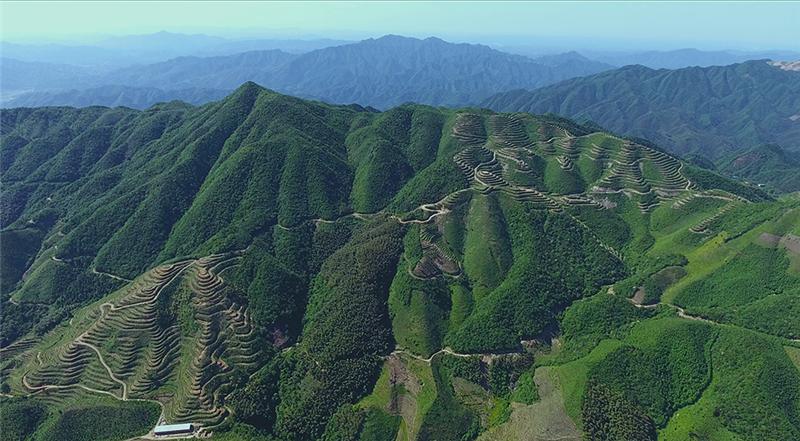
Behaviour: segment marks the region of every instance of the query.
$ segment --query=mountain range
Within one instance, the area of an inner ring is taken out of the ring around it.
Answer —
[[[765,144],[776,144],[791,152],[800,152],[800,73],[771,64],[763,59],[728,66],[671,70],[632,66],[566,81],[531,91],[513,91],[499,94],[482,103],[487,107],[502,111],[523,111],[537,113],[555,113],[586,121],[592,121],[616,132],[649,139],[678,154],[697,154],[716,160]]]
[[[707,51],[689,48],[675,50],[663,51],[645,51],[629,53],[625,52],[619,53],[598,53],[588,52],[593,59],[617,66],[640,65],[655,69],[679,69],[689,67],[698,67],[721,66],[742,63],[750,60],[767,59],[779,60],[784,59],[800,59],[800,52],[786,51]]]
[[[356,105],[332,105],[283,95],[247,82],[222,100],[199,106],[170,101],[147,109],[41,107],[4,110],[0,133],[2,316],[0,320],[0,410],[5,438],[47,440],[128,439],[145,436],[159,421],[194,424],[199,436],[225,440],[525,440],[539,438],[616,440],[797,439],[800,435],[800,322],[800,248],[800,199],[793,195],[776,199],[756,188],[683,161],[648,141],[622,137],[601,128],[554,116],[406,104],[383,111]]]
[[[301,53],[332,46],[350,43],[352,41],[321,38],[299,39],[259,38],[226,38],[201,34],[183,34],[163,31],[151,34],[112,36],[92,42],[78,44],[58,43],[21,44],[4,41],[0,43],[0,51],[4,57],[22,61],[72,65],[95,68],[119,68],[139,64],[149,64],[183,56],[206,56],[229,55],[242,52],[260,50],[280,50],[292,53]]]
[[[786,179],[786,171],[797,171],[790,161],[779,167],[775,161],[765,161],[756,172],[736,173],[727,165],[730,159],[766,145],[784,149],[789,157],[799,150],[800,128],[797,115],[800,75],[788,65],[759,60],[723,66],[697,67],[668,70],[634,66],[613,69],[611,65],[592,60],[576,52],[542,56],[533,59],[501,52],[482,45],[454,44],[435,38],[422,40],[391,35],[355,43],[326,47],[304,53],[291,53],[280,50],[261,50],[214,56],[185,56],[154,63],[117,68],[95,66],[91,67],[2,59],[3,102],[6,107],[66,106],[121,106],[144,109],[156,103],[178,100],[198,105],[221,98],[245,81],[253,81],[285,93],[332,103],[356,103],[381,109],[409,101],[449,106],[480,105],[499,110],[560,114],[595,123],[618,133],[647,138],[675,153],[703,159],[704,165],[780,192],[799,190],[795,179]],[[102,43],[108,48],[163,46],[178,52],[243,43],[214,38],[166,33],[122,38]],[[649,64],[656,60],[703,60],[709,63],[729,61],[746,53],[686,51],[655,52],[636,60]]]
[[[231,55],[242,52],[275,49],[298,54],[329,47],[353,43],[355,41],[307,36],[303,39],[293,38],[243,36],[235,37],[224,37],[202,34],[190,34],[161,31],[156,33],[113,36],[107,36],[88,41],[65,43],[30,43],[0,42],[0,51],[6,57],[24,61],[57,64],[68,64],[93,68],[124,67],[136,64],[149,64],[184,56],[208,56]],[[800,59],[800,52],[784,50],[743,51],[739,50],[704,50],[693,48],[666,50],[649,50],[603,51],[584,47],[580,41],[574,41],[571,47],[593,60],[618,67],[639,63],[648,67],[676,69],[693,66],[729,65],[755,59]],[[553,40],[550,45],[540,42],[536,47],[524,38],[515,43],[491,44],[496,50],[540,59],[569,49],[554,50],[554,46],[565,47],[562,39]]]
[[[98,106],[115,107],[120,106],[138,109],[146,109],[154,104],[172,101],[180,101],[191,104],[197,105],[221,99],[231,92],[225,89],[191,88],[183,89],[167,90],[151,87],[138,87],[109,85],[83,89],[74,89],[55,92],[30,92],[18,97],[12,98],[13,104],[24,107],[60,106],[83,107]]]
[[[91,97],[91,89],[101,85],[171,89],[212,89],[233,90],[245,81],[253,81],[284,93],[335,103],[357,103],[383,109],[406,102],[458,106],[477,102],[499,92],[523,87],[532,88],[580,75],[595,73],[613,67],[573,54],[546,57],[536,60],[501,52],[482,45],[448,43],[437,38],[417,39],[390,35],[357,43],[328,47],[297,55],[278,50],[256,51],[211,57],[181,57],[153,64],[131,66],[110,71],[9,60],[2,62],[3,77],[0,81],[5,94],[32,89],[36,95],[19,93],[4,103],[6,107],[29,106],[43,101],[42,93],[61,93],[60,99],[51,102],[63,105],[74,105],[62,91],[51,92],[50,89],[83,89],[82,98]],[[211,94],[207,101],[217,97]]]

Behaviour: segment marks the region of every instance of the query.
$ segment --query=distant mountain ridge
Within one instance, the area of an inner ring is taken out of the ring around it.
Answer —
[[[164,90],[179,89],[211,89],[232,90],[246,81],[252,81],[283,93],[335,103],[352,103],[385,108],[407,102],[452,106],[474,104],[496,93],[517,88],[535,88],[576,76],[595,73],[612,67],[575,54],[548,57],[538,61],[523,56],[504,53],[483,45],[450,43],[437,38],[420,39],[388,35],[380,38],[320,49],[298,55],[277,50],[257,51],[214,57],[181,57],[158,63],[124,68],[97,75],[80,71],[65,78],[52,79],[53,88],[88,88],[104,85],[156,88]],[[30,75],[21,71],[7,73],[3,82],[15,81],[16,88],[45,88],[41,81],[30,85]],[[4,106],[14,107],[31,101],[23,94],[18,101],[9,101]]]
[[[166,90],[175,90],[187,88],[209,88],[231,90],[248,81],[263,82],[277,69],[299,57],[279,50],[268,50],[266,51],[252,51],[226,56],[204,57],[181,57],[158,63],[141,66],[134,66],[113,71],[98,80],[103,83],[112,84],[121,84],[134,87],[156,87]]]
[[[44,89],[45,90],[69,87],[76,79],[89,77],[94,75],[90,69],[84,67],[65,64],[26,61],[5,57],[0,59],[0,89],[5,95],[10,91]]]
[[[77,44],[50,43],[46,44],[24,44],[9,42],[0,42],[0,51],[3,57],[13,58],[23,61],[98,67],[114,67],[118,68],[138,64],[155,63],[182,56],[208,56],[229,55],[248,51],[277,49],[293,53],[301,53],[326,47],[349,43],[353,41],[333,39],[292,39],[270,38],[235,39],[199,34],[183,34],[164,31],[150,34],[115,36],[91,43]]]
[[[162,89],[147,87],[135,87],[110,85],[86,89],[75,89],[56,92],[32,92],[10,99],[14,107],[29,107],[60,106],[83,107],[96,106],[115,107],[119,106],[140,109],[148,108],[155,103],[172,101],[176,100],[195,105],[201,104],[223,98],[229,94],[229,90],[204,88],[191,88],[166,91]]]
[[[768,58],[772,59],[793,58],[800,57],[800,53],[788,51],[769,51],[747,52],[723,51],[707,51],[691,48],[686,48],[677,50],[659,51],[658,50],[629,53],[605,54],[593,54],[592,59],[618,66],[637,64],[656,69],[662,68],[673,69],[695,66],[701,67],[722,66],[739,63],[751,60]]]
[[[410,101],[427,104],[455,106],[478,102],[482,96],[490,96],[493,90],[500,91],[526,84],[536,87],[576,75],[571,69],[546,66],[526,57],[504,53],[482,45],[450,43],[434,37],[423,40],[391,35],[375,39],[368,39],[359,43],[328,48],[304,54],[278,70],[266,85],[282,92],[300,96],[313,97],[336,103],[356,102],[363,105],[386,107]]]
[[[771,66],[765,59],[727,66],[702,68],[697,67],[674,70],[656,70],[641,66],[630,66],[590,76],[573,79],[532,91],[519,90],[499,94],[485,101],[482,105],[500,111],[523,111],[537,113],[555,113],[582,120],[590,120],[617,132],[649,139],[680,154],[698,153],[714,160],[762,144],[775,143],[790,151],[800,151],[800,73]]]

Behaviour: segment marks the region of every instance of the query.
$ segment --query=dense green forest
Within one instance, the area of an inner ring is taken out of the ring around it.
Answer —
[[[746,151],[735,153],[722,158],[718,161],[719,165],[718,169],[725,174],[735,178],[763,184],[774,189],[778,192],[785,193],[800,191],[800,152],[794,151],[788,151],[775,144],[758,146]]]
[[[709,166],[715,166],[730,177],[766,185],[781,192],[800,191],[797,154],[800,150],[800,125],[795,121],[800,100],[800,73],[781,69],[763,59],[725,66],[689,67],[674,70],[649,68],[636,65],[569,80],[537,89],[505,92],[488,99],[482,104],[497,111],[518,111],[561,114],[582,121],[591,121],[615,132],[648,139],[676,154],[696,156]]]
[[[800,200],[795,194],[777,198],[760,189],[682,161],[647,141],[620,137],[558,117],[473,109],[451,110],[408,104],[383,112],[357,106],[335,106],[284,96],[248,82],[222,101],[198,107],[173,102],[142,111],[96,107],[16,109],[5,112],[0,134],[2,193],[2,319],[0,329],[0,414],[3,440],[95,439],[121,440],[144,435],[158,420],[196,423],[200,435],[222,440],[511,440],[547,439],[640,440],[783,440],[800,438],[800,302]]]

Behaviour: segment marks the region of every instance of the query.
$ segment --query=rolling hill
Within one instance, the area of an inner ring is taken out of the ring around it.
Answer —
[[[764,144],[777,144],[789,151],[800,151],[800,120],[797,115],[800,104],[800,74],[760,61],[749,62],[719,67],[697,67],[674,70],[655,70],[640,66],[629,66],[591,76],[573,79],[532,91],[515,91],[499,94],[484,102],[485,106],[500,111],[524,111],[536,113],[554,113],[582,120],[590,120],[616,132],[646,138],[678,154],[697,153],[714,160]]]
[[[146,435],[157,421],[195,423],[201,435],[223,440],[520,440],[533,438],[683,440],[691,433],[710,439],[795,439],[800,433],[799,282],[800,198],[773,199],[760,190],[688,164],[645,141],[623,138],[558,117],[406,104],[386,111],[300,100],[246,83],[225,99],[199,107],[173,102],[141,111],[123,108],[22,108],[5,111],[0,140],[2,291],[0,419],[14,439],[123,440]]]

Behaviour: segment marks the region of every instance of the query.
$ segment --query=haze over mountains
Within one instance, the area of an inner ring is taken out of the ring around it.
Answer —
[[[12,99],[11,105],[23,107],[60,106],[85,107],[96,106],[116,107],[120,106],[138,109],[146,109],[157,103],[167,102],[175,100],[197,105],[220,99],[231,93],[224,89],[190,88],[184,89],[166,90],[150,87],[139,87],[108,85],[84,89],[78,89],[50,92],[44,91],[27,93],[20,97]]]
[[[574,51],[557,54],[537,55],[531,59],[497,51],[481,45],[453,44],[434,38],[422,40],[392,35],[353,43],[337,40],[290,40],[264,39],[234,40],[200,34],[190,35],[162,32],[153,34],[106,38],[90,46],[2,44],[2,102],[5,107],[40,105],[124,105],[141,109],[153,104],[155,99],[182,99],[191,88],[194,103],[218,99],[220,91],[231,91],[245,81],[253,81],[281,92],[336,103],[355,103],[383,108],[409,101],[438,105],[478,104],[489,95],[517,88],[532,89],[568,78],[593,74],[629,64],[671,68],[725,64],[756,58],[789,59],[795,54],[788,52],[737,53],[722,51],[709,52],[694,49],[624,53],[597,53],[592,60]],[[121,93],[111,97],[109,88],[99,86],[116,86]],[[526,53],[525,49],[511,48],[513,52]],[[137,92],[130,88],[148,88]],[[204,99],[203,92],[212,89]]]
[[[436,38],[422,40],[396,36],[386,36],[356,43],[325,48],[298,55],[277,50],[248,52],[214,57],[181,57],[153,64],[133,66],[99,73],[89,68],[43,66],[38,63],[12,61],[3,64],[3,86],[6,91],[33,89],[90,89],[99,85],[118,85],[170,89],[198,88],[232,90],[245,81],[252,81],[285,93],[337,103],[356,103],[382,108],[410,101],[436,105],[465,105],[502,91],[523,87],[537,87],[575,76],[594,73],[613,67],[589,60],[576,54],[546,57],[541,61],[504,53],[479,45],[449,43]],[[7,106],[29,106],[26,95],[8,101]],[[63,94],[50,104],[71,104]],[[39,75],[39,71],[50,71],[46,78]],[[43,102],[40,93],[34,102]]]
[[[135,64],[148,64],[182,56],[204,56],[225,55],[254,50],[269,50],[276,49],[292,53],[301,53],[332,46],[350,43],[350,41],[323,38],[307,39],[283,39],[275,38],[233,39],[201,34],[182,34],[163,31],[151,34],[112,36],[90,43],[32,43],[24,44],[8,42],[0,42],[0,50],[2,56],[23,61],[74,65],[89,67],[123,67]]]
[[[705,67],[712,66],[722,66],[744,62],[749,60],[766,59],[782,60],[787,59],[793,60],[800,58],[800,52],[786,51],[704,51],[692,48],[667,51],[646,51],[630,53],[598,53],[588,52],[593,59],[617,66],[622,66],[638,64],[655,69],[663,68],[676,69],[693,66]]]

